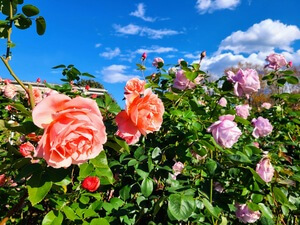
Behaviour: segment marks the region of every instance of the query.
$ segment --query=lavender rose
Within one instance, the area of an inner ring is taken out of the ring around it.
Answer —
[[[249,110],[252,108],[247,104],[243,104],[245,105],[239,105],[235,107],[236,111],[236,115],[237,115],[245,119],[247,119],[247,118],[249,115]]]
[[[236,216],[241,222],[246,223],[253,223],[260,218],[260,212],[258,211],[254,211],[250,210],[246,204],[236,204],[236,208],[237,208],[236,212]]]
[[[272,179],[274,175],[274,168],[271,163],[269,158],[266,158],[266,157],[261,160],[260,161],[256,166],[256,171],[261,178],[266,182],[270,182]]]
[[[255,117],[252,121],[253,127],[254,125],[254,129],[252,133],[252,134],[255,138],[264,137],[268,135],[272,132],[273,128],[274,127],[270,124],[269,120],[262,117],[258,117],[256,120]]]
[[[219,121],[217,121],[210,126],[207,130],[207,132],[212,132],[212,134],[215,140],[219,145],[223,147],[230,148],[237,142],[242,133],[240,129],[238,128],[236,123],[234,122],[233,121],[235,117],[234,115],[225,115],[219,117]]]
[[[273,53],[268,56],[267,56],[266,60],[269,64],[268,63],[265,67],[271,68],[272,69],[277,70],[284,66],[288,66],[286,65],[288,64],[284,56],[280,54]]]
[[[227,102],[226,98],[222,97],[218,102],[219,105],[223,107],[226,107],[227,103]]]
[[[162,58],[158,57],[154,59],[152,63],[153,66],[157,68],[161,68],[163,66],[164,62],[164,60]]]

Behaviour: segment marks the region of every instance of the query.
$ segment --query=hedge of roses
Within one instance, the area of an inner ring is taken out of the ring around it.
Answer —
[[[291,224],[299,224],[300,203],[299,182],[300,178],[299,155],[299,102],[300,95],[296,93],[280,93],[280,88],[287,84],[291,85],[299,83],[290,68],[292,63],[288,63],[282,55],[274,53],[266,57],[269,73],[260,78],[255,69],[239,69],[237,73],[230,71],[216,81],[210,82],[206,73],[201,70],[201,61],[206,59],[203,51],[198,62],[189,64],[181,58],[172,68],[165,68],[163,58],[154,58],[152,65],[157,71],[144,78],[135,78],[128,81],[124,88],[125,107],[123,111],[108,95],[90,97],[72,82],[90,74],[81,72],[72,65],[60,65],[54,68],[62,70],[64,85],[47,85],[48,89],[26,87],[13,72],[9,64],[9,55],[1,58],[12,75],[25,90],[20,92],[8,79],[1,80],[0,111],[0,214],[1,224],[191,224]],[[252,106],[252,95],[260,90],[262,82],[278,86],[278,94],[273,94],[274,104],[266,103],[257,108]],[[147,75],[147,54],[143,53],[137,68]],[[24,15],[30,17],[38,13],[33,5],[24,5]],[[24,2],[14,2],[10,6],[11,10]],[[8,17],[12,21],[20,18]]]

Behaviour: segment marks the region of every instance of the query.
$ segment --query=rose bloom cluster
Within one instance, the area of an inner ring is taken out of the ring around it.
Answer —
[[[146,135],[160,129],[163,120],[164,106],[162,102],[155,93],[154,94],[150,88],[145,89],[146,82],[137,78],[133,78],[126,83],[124,96],[126,103],[125,110],[121,111],[116,117],[116,122],[118,126],[117,135],[125,140],[129,144],[133,144],[137,143],[141,135]]]
[[[103,145],[107,139],[106,130],[104,125],[102,116],[96,103],[94,100],[77,96],[78,97],[72,99],[64,94],[51,94],[40,102],[33,110],[32,115],[34,124],[39,127],[45,129],[43,134],[35,150],[34,155],[35,157],[44,158],[49,166],[51,166],[55,168],[68,167],[72,164],[80,164],[85,162],[90,159],[95,158],[103,149]]]

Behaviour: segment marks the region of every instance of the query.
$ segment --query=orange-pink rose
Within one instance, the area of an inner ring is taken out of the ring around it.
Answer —
[[[145,86],[146,82],[143,80],[139,80],[138,78],[135,78],[128,80],[124,89],[125,91],[124,96],[126,100],[126,105],[130,104],[135,98],[140,96],[144,92],[145,88]]]
[[[161,126],[163,120],[164,106],[162,102],[156,94],[155,95],[149,87],[140,95],[133,99],[130,103],[126,105],[126,110],[119,113],[116,118],[116,121],[118,125],[118,130],[116,134],[125,140],[128,144],[132,144],[136,143],[139,139],[140,135],[145,135],[159,130]]]
[[[107,138],[102,116],[96,103],[94,100],[80,97],[79,96],[73,99],[63,94],[53,94],[42,100],[34,109],[32,114],[34,123],[39,127],[45,129],[42,137],[35,151],[35,156],[38,157],[44,158],[49,166],[56,168],[64,167],[64,168],[68,167],[72,164],[80,164],[85,162],[90,159],[95,158],[103,149],[103,144],[106,142]]]

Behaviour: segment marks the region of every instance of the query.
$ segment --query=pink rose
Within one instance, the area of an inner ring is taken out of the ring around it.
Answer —
[[[127,81],[126,85],[124,89],[125,90],[124,95],[124,96],[126,100],[126,105],[130,104],[136,97],[139,97],[144,93],[145,89],[146,81],[142,80],[140,80],[137,78],[133,78],[128,81]]]
[[[181,162],[176,162],[172,167],[175,177],[176,176],[182,173],[182,172],[184,168],[184,164]]]
[[[35,150],[35,148],[30,142],[26,142],[26,143],[21,144],[19,148],[19,151],[22,155],[23,156],[26,158],[32,158],[32,156]]]
[[[266,182],[270,182],[272,179],[274,175],[274,168],[271,163],[269,158],[266,158],[266,157],[261,160],[260,161],[256,166],[256,171],[261,178]]]
[[[239,71],[235,74],[231,71],[227,71],[227,79],[232,82],[234,83],[234,93],[235,95],[240,97],[244,95],[248,98],[253,92],[257,92],[260,87],[260,82],[258,74],[256,70],[251,69],[247,69],[245,70],[239,69]]]
[[[4,90],[4,96],[10,99],[12,99],[16,96],[17,92],[16,91],[17,89],[15,85],[9,83],[5,85]]]
[[[144,93],[134,99],[133,101],[126,105],[126,110],[119,113],[116,118],[116,122],[118,126],[118,130],[116,134],[122,138],[129,144],[133,144],[137,142],[139,138],[140,134],[145,135],[159,130],[161,126],[163,120],[164,106],[162,102],[155,93],[149,88],[144,91]]]
[[[266,109],[270,109],[272,106],[270,103],[266,102],[264,102],[261,106],[261,107]]]
[[[264,66],[275,70],[281,69],[279,68],[286,66],[288,64],[284,56],[280,54],[273,53],[268,56],[267,56],[266,60],[269,64],[265,65],[267,66]]]
[[[236,216],[241,222],[246,223],[253,223],[259,219],[261,214],[260,213],[259,211],[252,211],[251,208],[250,210],[246,204],[236,204]]]
[[[152,64],[153,66],[157,68],[161,68],[164,64],[164,60],[162,58],[158,57],[156,58],[155,58]]]
[[[3,187],[6,182],[6,178],[5,174],[0,174],[0,188],[2,185]]]
[[[83,181],[81,187],[89,191],[90,192],[94,192],[99,188],[100,184],[100,179],[98,177],[94,176],[90,176],[86,177]]]
[[[236,111],[236,115],[237,115],[245,119],[247,119],[247,118],[249,115],[249,110],[252,108],[247,104],[243,104],[245,105],[239,105],[235,107]]]
[[[226,98],[222,97],[218,102],[219,105],[223,107],[226,107],[227,103],[227,102]]]
[[[193,82],[186,78],[186,77],[183,70],[178,70],[176,73],[176,78],[175,76],[173,87],[180,90],[192,89],[196,87],[196,84],[199,84],[202,78],[199,75]]]
[[[242,133],[240,129],[238,128],[236,123],[234,122],[233,121],[235,117],[234,115],[225,115],[219,117],[219,121],[217,121],[210,126],[207,130],[207,132],[212,132],[212,134],[215,140],[219,145],[223,147],[230,148],[237,142]]]
[[[42,94],[40,90],[41,89],[35,88],[32,89],[33,93],[34,99],[35,104],[38,104],[43,98]]]
[[[270,124],[269,120],[262,117],[258,117],[256,120],[255,117],[252,121],[253,126],[254,124],[254,129],[252,133],[252,134],[255,138],[264,137],[268,135],[272,132],[273,128],[274,127]]]
[[[85,162],[90,159],[95,158],[103,149],[103,145],[107,140],[105,128],[101,114],[95,101],[87,98],[77,97],[73,99],[63,94],[53,94],[42,100],[34,109],[32,113],[33,121],[35,125],[41,128],[45,128],[44,133],[35,151],[35,156],[44,158],[49,166],[56,168],[62,167],[66,168],[73,164],[80,164]]]
[[[257,148],[259,148],[259,144],[260,143],[256,142],[251,143]]]
[[[43,96],[42,95],[43,99],[53,94],[57,94],[60,93],[56,91],[48,88],[47,87],[44,91]]]

